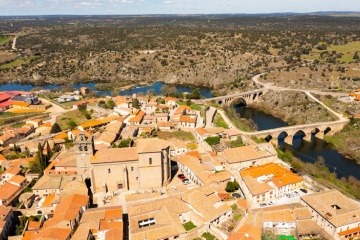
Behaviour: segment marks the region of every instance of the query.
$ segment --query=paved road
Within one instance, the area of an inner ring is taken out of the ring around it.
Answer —
[[[58,105],[53,103],[46,99],[42,98],[41,97],[41,101],[45,104],[50,104],[53,106],[46,111],[49,112],[50,112],[50,118],[49,123],[50,121],[52,125],[53,124],[56,122],[56,117],[69,111],[73,109],[71,109],[67,110],[63,108]]]
[[[212,125],[216,112],[217,112],[217,109],[214,107],[210,106],[208,111],[206,111],[206,128],[210,128],[213,127],[213,123]]]

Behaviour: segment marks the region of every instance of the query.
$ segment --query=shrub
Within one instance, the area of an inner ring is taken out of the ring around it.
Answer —
[[[214,137],[209,137],[204,140],[211,146],[215,145],[220,143],[220,137],[216,136]]]
[[[233,192],[239,189],[240,187],[236,180],[234,182],[230,181],[228,182],[226,187],[225,190],[227,192]]]

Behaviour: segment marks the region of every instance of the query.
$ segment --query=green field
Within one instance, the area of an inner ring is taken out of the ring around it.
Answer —
[[[360,51],[360,41],[356,41],[343,45],[331,45],[327,47],[327,50],[323,50],[328,52],[331,53],[332,51],[336,51],[336,53],[341,53],[344,55],[339,59],[337,59],[341,62],[346,62],[346,63],[354,61],[353,57],[356,51]],[[301,57],[302,59],[321,60],[323,61],[323,59],[320,59],[320,54],[322,51],[315,48],[311,51],[315,54],[313,55],[302,55]],[[320,42],[319,45],[321,44]]]
[[[2,44],[10,40],[12,38],[8,36],[0,36],[0,44]]]
[[[1,65],[0,64],[0,68],[4,69],[5,68],[9,68],[22,65],[22,64],[29,63],[30,61],[30,60],[38,58],[39,57],[33,56],[29,57],[24,57],[26,58],[20,57],[15,60],[15,61]]]

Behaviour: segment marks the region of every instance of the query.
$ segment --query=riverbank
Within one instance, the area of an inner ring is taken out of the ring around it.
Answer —
[[[312,123],[334,121],[334,117],[323,107],[316,102],[310,100],[308,96],[304,92],[281,91],[269,91],[261,97],[259,101],[248,105],[249,107],[254,108],[281,119],[289,125],[309,124]]]
[[[342,131],[332,136],[325,136],[325,140],[328,142],[332,143],[334,147],[338,152],[347,157],[354,160],[355,161],[359,164],[360,164],[360,119],[351,119],[349,123],[346,125]]]
[[[360,199],[360,180],[359,180],[353,176],[338,178],[336,174],[327,167],[326,167],[324,157],[318,157],[318,160],[314,163],[305,163],[296,157],[288,150],[283,151],[277,148],[278,157],[284,161],[290,164],[294,170],[301,174],[308,174],[317,181],[324,185],[325,187],[338,189],[341,192],[349,196],[351,196],[357,199]]]

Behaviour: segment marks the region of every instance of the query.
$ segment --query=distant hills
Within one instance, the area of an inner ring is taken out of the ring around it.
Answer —
[[[327,16],[360,16],[360,11],[320,11],[316,12],[301,13],[295,12],[261,13],[253,13],[249,14],[245,13],[221,14],[150,14],[128,15],[68,15],[64,14],[52,15],[37,15],[15,16],[0,16],[3,19],[17,17],[15,18],[44,17],[56,17],[54,18],[61,17],[89,17],[91,16],[97,18],[113,16],[114,17],[190,17],[199,18],[199,17],[203,18],[206,17],[213,18],[244,17],[248,16],[257,17],[255,16],[264,17],[273,17],[280,16],[278,17],[289,16],[304,16],[308,15]]]

